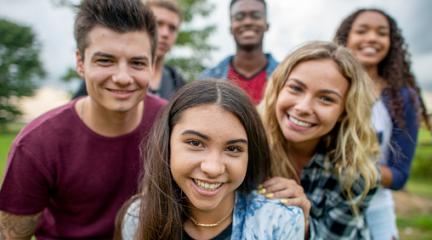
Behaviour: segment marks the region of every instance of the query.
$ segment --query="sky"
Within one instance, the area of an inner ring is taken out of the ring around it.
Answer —
[[[413,70],[421,86],[432,91],[432,71],[430,71],[432,60],[432,33],[430,25],[432,21],[432,1],[428,0],[310,0],[303,1],[297,0],[267,0],[270,28],[264,39],[264,50],[273,54],[278,60],[282,60],[285,56],[297,46],[307,41],[314,40],[331,40],[341,20],[355,10],[361,7],[377,7],[383,9],[396,19],[408,45],[411,56]],[[58,87],[64,87],[64,83],[59,80],[68,67],[75,67],[75,43],[73,37],[73,23],[74,13],[72,9],[55,7],[50,0],[0,0],[0,17],[30,26],[34,29],[42,48],[41,57],[48,74],[46,83]],[[217,28],[216,32],[211,36],[210,42],[219,49],[210,53],[210,59],[206,64],[212,66],[229,54],[233,53],[235,49],[234,42],[229,31],[229,17],[228,10],[229,0],[208,0],[214,7],[209,18],[199,19],[192,24],[196,26],[201,26],[213,23]]]

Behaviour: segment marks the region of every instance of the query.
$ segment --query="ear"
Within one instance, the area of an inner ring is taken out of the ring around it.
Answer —
[[[270,27],[270,25],[267,21],[266,23],[266,31],[268,31]]]
[[[81,55],[79,51],[77,49],[76,54],[76,71],[79,76],[83,79],[84,79],[84,57],[82,56]]]

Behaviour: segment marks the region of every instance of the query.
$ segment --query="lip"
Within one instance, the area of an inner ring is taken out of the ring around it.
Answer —
[[[131,97],[134,93],[137,90],[130,90],[120,89],[116,89],[106,88],[107,91],[110,92],[111,95],[118,99],[127,99]]]
[[[190,183],[195,192],[199,194],[198,195],[205,197],[213,197],[217,195],[221,190],[224,187],[225,183],[223,183],[217,188],[213,190],[210,190],[204,189],[198,186],[195,182],[193,178],[191,178],[190,181]],[[209,183],[217,183],[215,182],[205,181],[200,179],[198,179],[198,180]],[[221,182],[216,182],[219,183]]]
[[[314,123],[300,119],[300,118],[292,116],[288,114],[285,114],[285,119],[290,129],[292,129],[296,131],[300,131],[301,132],[306,131],[316,126],[318,124]],[[293,118],[299,121],[301,121],[310,124],[310,126],[302,126],[297,123],[294,122],[290,119]]]

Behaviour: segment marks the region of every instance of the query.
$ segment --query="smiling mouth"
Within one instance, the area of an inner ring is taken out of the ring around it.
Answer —
[[[309,122],[303,121],[294,117],[293,116],[288,114],[288,117],[289,121],[293,123],[298,126],[306,128],[309,128],[315,125],[317,125]]]
[[[200,189],[208,191],[214,191],[221,187],[224,184],[220,182],[218,183],[210,183],[197,179],[193,179],[194,182]]]
[[[107,88],[108,91],[119,94],[127,94],[132,93],[136,90],[127,90],[111,89]]]

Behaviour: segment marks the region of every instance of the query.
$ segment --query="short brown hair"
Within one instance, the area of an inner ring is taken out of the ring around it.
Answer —
[[[176,13],[179,17],[181,21],[183,17],[183,13],[177,1],[175,0],[142,0],[144,4],[145,4],[150,7],[157,7],[164,8],[170,11]]]
[[[88,44],[87,35],[97,25],[105,27],[117,32],[122,33],[136,31],[143,31],[147,32],[150,39],[152,59],[154,59],[156,50],[157,40],[156,22],[154,17],[152,11],[139,0],[124,0],[120,1],[116,0],[83,0],[78,7],[78,12],[75,19],[74,30],[74,34],[78,50],[82,57],[84,57],[84,51]]]

